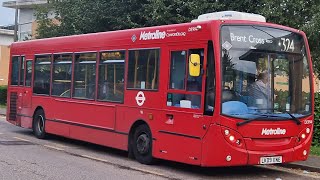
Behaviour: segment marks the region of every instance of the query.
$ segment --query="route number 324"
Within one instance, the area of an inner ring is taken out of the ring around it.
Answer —
[[[293,53],[294,49],[294,40],[290,40],[289,38],[281,38],[280,41],[279,45],[281,46],[281,51],[292,51]]]

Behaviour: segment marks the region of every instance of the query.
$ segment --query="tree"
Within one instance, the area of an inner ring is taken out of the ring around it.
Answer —
[[[231,10],[260,14],[266,17],[269,22],[280,24],[305,31],[308,37],[314,63],[315,72],[320,75],[320,41],[318,41],[320,26],[320,1],[316,0],[278,0],[274,1],[264,0],[190,0],[187,1],[183,0],[98,0],[94,1],[86,0],[48,0],[48,6],[39,8],[36,14],[39,23],[38,32],[38,38],[61,36],[124,29],[187,22],[189,22],[201,14],[218,11]],[[55,23],[50,20],[47,15],[50,9],[54,9],[55,16],[59,23]]]

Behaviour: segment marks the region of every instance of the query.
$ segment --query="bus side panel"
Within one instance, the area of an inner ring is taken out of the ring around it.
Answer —
[[[118,132],[128,133],[129,134],[130,129],[133,125],[137,121],[141,120],[148,124],[152,132],[153,138],[154,136],[154,129],[152,128],[156,127],[156,124],[159,119],[159,111],[155,110],[141,108],[131,107],[124,107],[120,106],[122,107],[117,107],[116,120],[116,125],[115,130]]]
[[[158,158],[180,162],[196,165],[200,165],[201,159],[201,141],[202,140],[193,138],[173,135],[172,134],[158,133],[157,139],[156,141],[156,145],[154,149],[154,155]]]
[[[96,102],[86,102],[82,100],[74,100],[57,98],[54,99],[55,107],[54,118],[57,120],[68,121],[85,125],[93,126],[97,126],[105,128],[112,130],[114,129],[115,119],[115,106],[111,105],[107,106],[108,105],[93,104]]]
[[[101,145],[119,149],[123,150],[127,150],[128,135],[115,132],[99,130],[95,129],[77,126],[70,126],[70,138],[76,139],[93,143]]]
[[[61,110],[54,102],[55,102],[53,99],[48,96],[45,96],[33,95],[32,100],[33,111],[31,112],[32,114],[29,116],[33,116],[37,107],[39,107],[43,108],[45,115],[46,119],[45,126],[45,131],[48,133],[59,135],[66,137],[70,136],[69,135],[69,126],[66,124],[54,122],[55,116],[54,117],[55,112]]]
[[[49,133],[62,136],[67,137],[69,137],[69,133],[70,125],[56,122],[52,121],[51,121],[47,119],[46,122],[45,126],[45,130],[48,134]]]
[[[33,119],[32,117],[21,117],[21,127],[25,128],[32,129],[32,125]]]
[[[117,107],[115,132],[116,131],[117,132],[127,133],[129,138],[129,133],[135,122],[139,121],[143,121],[149,125],[152,134],[153,142],[153,156],[157,157],[157,153],[158,151],[157,147],[158,139],[158,129],[160,121],[161,121],[160,116],[160,111],[158,110],[151,109],[147,109],[135,107],[125,107],[119,106],[121,107]],[[127,143],[126,141],[126,145],[127,147]]]
[[[203,140],[202,149],[202,157],[201,166],[229,166],[246,165],[248,162],[248,154],[247,150],[234,147],[227,142],[226,141],[223,136],[221,132],[221,128],[219,125],[213,124],[212,124]],[[227,156],[231,156],[231,160],[229,161],[228,162],[226,158]]]
[[[182,136],[162,133],[160,131],[161,126],[168,126],[168,124],[164,123],[168,120],[163,118],[163,111],[161,110],[148,109],[135,107],[118,107],[116,116],[117,118],[115,131],[120,132],[125,132],[129,133],[130,129],[135,122],[139,120],[146,122],[149,126],[152,134],[153,142],[153,157],[169,160],[191,164],[200,165],[201,157],[201,140],[193,137]],[[181,118],[181,122],[185,120],[184,118]]]

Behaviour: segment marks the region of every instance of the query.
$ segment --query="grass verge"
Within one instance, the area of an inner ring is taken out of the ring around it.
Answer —
[[[316,146],[312,146],[311,149],[311,154],[313,155],[320,156],[320,147]]]

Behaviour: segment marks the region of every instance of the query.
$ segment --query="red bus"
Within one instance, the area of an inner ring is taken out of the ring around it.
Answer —
[[[302,31],[279,25],[265,22],[265,18],[259,15],[228,11],[202,15],[191,23],[187,23],[135,29],[52,38],[13,43],[11,47],[10,78],[8,90],[7,121],[17,126],[33,129],[36,138],[44,138],[49,133],[128,151],[129,156],[135,157],[140,163],[149,164],[155,159],[162,159],[202,166],[227,166],[284,163],[295,161],[306,160],[310,150],[313,128],[314,102],[311,58],[306,36]]]

